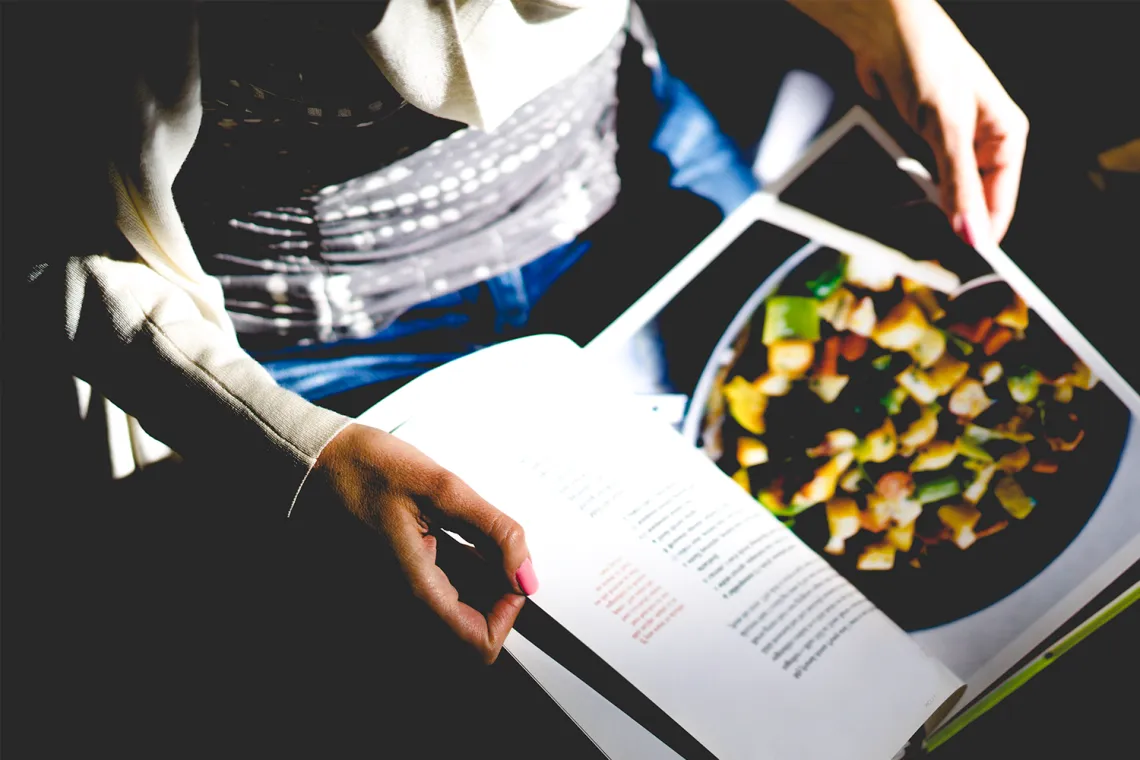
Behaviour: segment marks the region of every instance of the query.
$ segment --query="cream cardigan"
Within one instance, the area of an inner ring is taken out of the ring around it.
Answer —
[[[135,88],[136,133],[129,145],[111,158],[108,177],[115,194],[118,227],[133,250],[70,257],[65,271],[65,323],[77,367],[81,417],[107,424],[107,452],[113,477],[121,478],[176,451],[185,458],[207,455],[239,461],[268,503],[287,515],[323,447],[351,421],[278,387],[267,372],[239,346],[217,281],[203,272],[174,204],[172,185],[195,141],[202,116],[196,30],[187,28],[177,43],[186,47],[181,70],[138,68]],[[517,108],[600,53],[626,20],[629,0],[390,0],[381,23],[360,40],[383,73],[410,103],[430,113],[490,131]],[[106,414],[90,415],[93,404],[102,404]]]

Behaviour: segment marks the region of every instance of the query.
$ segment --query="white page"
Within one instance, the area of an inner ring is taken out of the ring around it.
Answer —
[[[482,368],[496,370],[485,384],[464,370],[464,383],[415,416],[396,433],[427,451],[524,525],[542,586],[533,599],[721,758],[780,757],[890,757],[960,684],[854,590],[670,429],[570,367],[527,361],[524,341],[484,352]],[[617,616],[602,601],[607,587],[626,591],[626,608]],[[742,564],[748,566],[729,581],[722,580]],[[772,617],[754,623],[767,610]]]

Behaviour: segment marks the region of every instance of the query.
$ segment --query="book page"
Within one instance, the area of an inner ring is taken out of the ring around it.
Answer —
[[[989,283],[952,299],[883,270],[771,225],[748,220],[748,203],[673,271],[590,346],[629,389],[688,401],[676,428],[762,504],[766,498],[793,532],[847,578],[927,651],[969,685],[958,711],[1011,675],[1020,662],[1054,638],[1054,632],[1140,557],[1140,516],[1133,497],[1140,485],[1140,397],[1004,252],[994,246],[977,252],[956,237],[925,186],[904,172],[902,151],[858,108],[824,134],[792,176],[774,184],[781,200],[953,272],[964,282],[983,277]],[[799,512],[784,499],[814,477],[816,457],[832,433],[831,448],[842,449],[845,432],[853,434],[857,456],[834,494],[859,521],[856,531],[843,530],[822,501]],[[772,375],[772,350],[780,335],[765,337],[772,306],[774,331],[812,343],[804,365],[789,384]],[[617,361],[637,345],[639,362]],[[788,314],[810,317],[798,325]]]
[[[578,370],[527,363],[521,341],[485,352],[501,351],[497,375],[484,386],[466,373],[466,384],[416,414],[395,432],[447,466],[524,526],[541,586],[533,600],[602,657],[718,757],[881,758],[892,756],[960,684],[939,664],[929,658],[866,599],[669,428],[606,387],[583,360]]]

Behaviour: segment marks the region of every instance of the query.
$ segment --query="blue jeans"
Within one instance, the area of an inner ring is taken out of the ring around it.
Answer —
[[[255,355],[280,385],[312,401],[371,385],[407,379],[494,342],[527,325],[532,306],[592,245],[587,236],[555,249],[527,265],[468,288],[422,303],[370,338],[320,345],[302,346]],[[661,109],[651,148],[667,158],[671,172],[669,186],[688,191],[715,204],[726,215],[757,189],[757,182],[735,146],[720,130],[714,118],[693,91],[659,64],[651,70],[653,94]]]

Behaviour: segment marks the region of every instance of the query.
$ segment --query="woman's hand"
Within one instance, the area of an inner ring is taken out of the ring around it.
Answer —
[[[903,118],[932,147],[939,174],[942,206],[957,233],[971,245],[1000,241],[1009,227],[1017,200],[1029,122],[981,58],[935,0],[861,0],[857,2],[829,2],[792,0],[794,5],[838,36],[853,51],[858,78],[869,95],[876,98],[889,97]]]
[[[483,499],[464,482],[411,445],[374,428],[352,423],[325,447],[310,477],[319,479],[318,494],[336,500],[382,536],[414,594],[488,664],[495,660],[523,605],[524,595],[534,593],[538,587],[521,526]],[[438,542],[451,540],[437,534],[443,528],[468,540],[486,561],[502,565],[502,595],[483,612],[465,603],[437,562]],[[308,503],[302,509],[318,508],[317,504]]]

